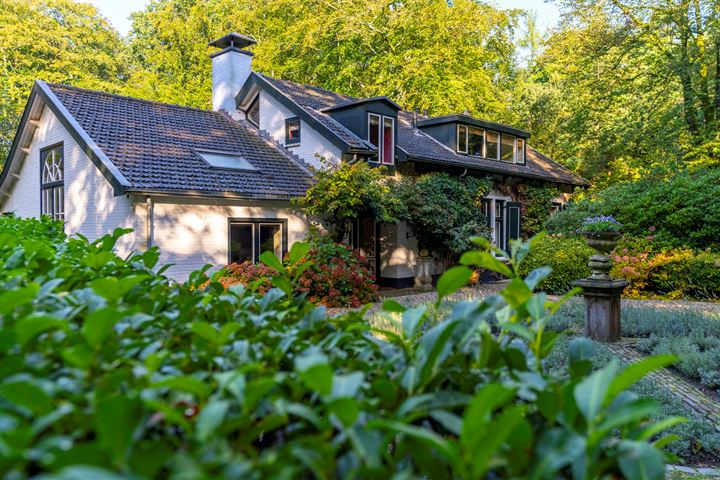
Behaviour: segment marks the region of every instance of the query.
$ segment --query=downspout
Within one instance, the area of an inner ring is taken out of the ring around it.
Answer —
[[[152,241],[154,230],[154,205],[151,197],[149,195],[146,199],[146,248],[149,250],[152,246]]]
[[[462,174],[459,175],[459,178],[462,178],[466,176],[467,172],[467,168],[465,168]]]

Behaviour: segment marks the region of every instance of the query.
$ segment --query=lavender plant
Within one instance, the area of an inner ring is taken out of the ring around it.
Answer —
[[[609,232],[617,233],[621,230],[622,224],[615,219],[611,214],[607,216],[603,216],[589,217],[585,218],[580,229],[577,231],[580,233],[611,233]]]

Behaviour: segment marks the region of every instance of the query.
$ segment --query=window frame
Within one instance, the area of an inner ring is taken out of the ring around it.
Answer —
[[[375,145],[379,151],[376,156],[370,157],[369,162],[375,164],[390,166],[395,166],[395,154],[397,126],[396,117],[379,114],[372,112],[367,112],[367,141],[372,144],[371,139],[371,118],[376,117],[378,120],[378,145]],[[385,151],[384,144],[384,137],[385,121],[386,119],[392,121],[391,152],[391,162],[384,162],[384,156]]]
[[[456,135],[456,152],[461,153],[468,154],[469,129],[467,125],[461,124],[457,124]],[[464,150],[460,149],[460,132],[461,128],[465,130]]]
[[[499,132],[499,139],[498,160],[507,163],[517,163],[517,140],[519,138],[515,135]],[[507,160],[503,159],[503,155],[502,150],[504,144],[503,141],[504,137],[513,137],[512,147],[512,153],[511,158]]]
[[[523,165],[527,164],[526,163],[526,139],[521,137],[516,137],[516,148],[515,146],[516,156],[515,163]],[[522,144],[522,148],[518,147],[521,142]]]
[[[301,128],[302,122],[299,117],[291,117],[285,119],[285,146],[295,146],[300,144],[302,140],[302,130]],[[297,139],[290,139],[290,125],[297,122]]]
[[[259,105],[260,97],[260,93],[258,93],[249,104],[249,105],[246,111],[246,119],[253,125],[258,128],[260,128],[260,103]],[[251,119],[249,113],[251,109],[253,109],[254,105],[257,105],[258,113],[258,121],[257,123]]]
[[[252,263],[259,263],[259,257],[263,252],[259,252],[260,246],[260,225],[281,225],[281,250],[283,258],[288,251],[288,218],[256,217],[229,217],[227,223],[227,264],[232,264],[232,230],[231,226],[234,224],[249,224],[253,226],[252,253]]]
[[[65,221],[65,165],[64,142],[59,142],[54,144],[44,147],[39,150],[39,162],[40,170],[39,174],[40,192],[40,216],[45,215],[55,220]],[[61,166],[61,179],[56,181],[44,183],[45,164],[48,152],[60,150]],[[47,191],[51,192],[49,199],[50,200],[49,211],[44,211],[45,204],[44,199]],[[62,197],[62,208],[59,213],[56,208],[56,193]]]
[[[500,161],[501,155],[501,133],[497,131],[493,130],[488,130],[486,129],[485,133],[485,137],[484,150],[485,154],[484,158]],[[488,133],[493,133],[491,134],[497,135],[497,143],[496,141],[497,149],[497,155],[494,157],[488,157],[487,154],[488,150],[488,146],[490,142],[488,139]]]

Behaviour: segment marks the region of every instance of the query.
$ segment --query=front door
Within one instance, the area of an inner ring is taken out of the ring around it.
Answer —
[[[369,216],[363,216],[357,220],[355,230],[356,234],[353,237],[353,247],[358,249],[361,255],[365,257],[369,265],[370,270],[379,281],[380,268],[380,262],[378,261],[379,241],[379,224],[375,221],[373,217]]]

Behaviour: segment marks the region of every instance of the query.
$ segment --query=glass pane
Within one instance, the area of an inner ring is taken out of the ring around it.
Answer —
[[[390,118],[383,118],[383,164],[394,164],[394,119]]]
[[[515,136],[510,135],[506,134],[502,134],[501,160],[509,162],[514,162],[515,160],[514,156]]]
[[[521,138],[517,138],[517,162],[520,163],[525,163],[525,140]]]
[[[457,150],[460,152],[467,153],[467,126],[462,125],[458,125],[458,129]]]
[[[48,183],[60,181],[63,179],[63,164],[61,147],[57,147],[43,152],[43,164],[42,183]]]
[[[217,168],[254,171],[257,169],[252,164],[240,155],[230,153],[214,152],[205,152],[196,150],[196,153],[202,157],[210,166]]]
[[[483,130],[475,127],[469,127],[468,148],[468,154],[472,155],[483,156],[484,132]]]
[[[259,96],[258,94],[251,104],[247,112],[247,116],[250,121],[257,126],[259,126],[259,118],[260,114],[259,107]]]
[[[489,131],[489,129],[486,133],[486,139],[487,143],[486,148],[486,157],[493,159],[498,159],[499,149],[499,135],[497,132]]]
[[[50,190],[46,190],[48,189],[42,191],[42,193],[41,198],[42,196],[41,214],[47,214],[49,213],[48,209],[49,209],[50,202],[49,200]]]
[[[230,225],[230,263],[241,263],[245,261],[253,261],[254,259],[253,250],[254,224],[245,224],[235,223]]]
[[[371,144],[379,148],[380,144],[379,140],[380,136],[379,132],[380,126],[380,120],[379,116],[375,115],[369,115],[369,133],[368,139]]]
[[[260,253],[270,251],[274,253],[277,258],[282,258],[282,231],[281,224],[262,224],[259,226],[260,244]]]
[[[58,200],[56,204],[56,213],[60,219],[64,219],[64,187],[57,187],[56,189],[58,192]]]
[[[296,143],[300,141],[300,120],[292,120],[287,123],[287,143]]]

